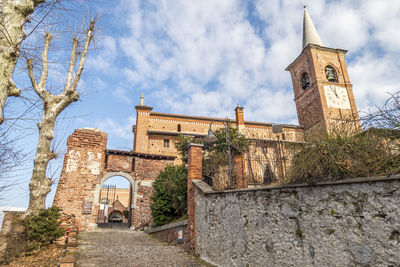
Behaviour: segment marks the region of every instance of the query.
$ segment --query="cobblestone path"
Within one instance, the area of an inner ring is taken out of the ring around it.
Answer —
[[[211,266],[202,264],[200,260],[177,247],[168,245],[163,243],[141,231],[119,230],[101,230],[88,233],[79,233],[78,244],[77,267],[96,266],[105,266],[109,267],[114,266],[122,267],[129,266],[138,266],[142,267],[147,266]]]

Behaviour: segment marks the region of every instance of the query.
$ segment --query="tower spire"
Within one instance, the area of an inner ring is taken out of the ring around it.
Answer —
[[[309,44],[313,44],[323,46],[323,44],[315,27],[308,13],[306,6],[304,6],[304,10],[303,27],[303,45],[302,49],[303,49]]]
[[[144,99],[143,93],[142,92],[140,99],[140,105],[143,105]]]

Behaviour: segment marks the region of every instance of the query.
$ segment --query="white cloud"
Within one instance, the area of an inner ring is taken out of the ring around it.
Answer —
[[[129,116],[121,123],[111,118],[105,118],[95,123],[95,127],[100,129],[108,134],[108,146],[114,149],[124,149],[128,150],[132,149],[132,146],[128,144],[127,140],[133,140],[132,130],[132,126],[135,121],[135,117]],[[125,142],[119,142],[123,140]]]
[[[100,49],[96,50],[98,53],[88,53],[87,64],[86,62],[87,67],[98,71],[99,70],[105,72],[110,73],[110,71],[114,71],[118,68],[115,67],[114,61],[117,55],[117,49],[116,40],[111,36],[105,36],[99,37],[100,41],[97,43],[100,43]]]
[[[284,70],[301,52],[302,34],[302,5],[291,0],[243,1],[131,1],[125,0],[120,4],[129,15],[125,21],[126,34],[117,40],[124,57],[131,63],[121,71],[136,91],[138,87],[144,90],[149,97],[146,103],[163,109],[158,111],[199,115],[224,116],[233,114],[234,107],[239,103],[245,107],[245,118],[249,120],[284,122],[296,122],[296,114],[291,82],[289,73]],[[328,47],[341,48],[351,50],[347,57],[348,67],[359,109],[364,109],[383,102],[387,95],[383,92],[398,90],[400,84],[396,79],[399,66],[400,28],[400,4],[395,1],[379,2],[371,0],[356,0],[320,1],[310,0],[308,9],[324,43]]]
[[[128,104],[131,104],[132,101],[131,100],[127,95],[127,91],[123,88],[121,87],[117,87],[114,89],[112,89],[112,95],[117,98]]]

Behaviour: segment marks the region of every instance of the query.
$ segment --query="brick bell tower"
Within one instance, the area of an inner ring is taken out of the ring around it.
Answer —
[[[324,132],[331,133],[337,129],[344,129],[354,131],[361,130],[360,122],[351,84],[347,70],[344,56],[347,50],[329,48],[324,46],[312,21],[308,13],[306,8],[304,8],[303,31],[303,45],[301,54],[286,68],[291,74],[294,92],[294,99],[296,106],[298,116],[299,124],[305,128],[306,132]]]

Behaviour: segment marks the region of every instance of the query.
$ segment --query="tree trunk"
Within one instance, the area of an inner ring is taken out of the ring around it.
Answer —
[[[54,136],[54,128],[57,117],[61,112],[73,102],[79,100],[79,95],[76,88],[83,70],[87,52],[93,34],[94,26],[94,21],[92,21],[88,30],[82,52],[78,51],[78,39],[74,38],[69,63],[67,77],[63,92],[57,95],[53,95],[46,90],[46,84],[48,73],[48,54],[50,42],[53,37],[48,32],[45,37],[45,44],[42,56],[42,71],[40,81],[36,82],[33,71],[33,60],[29,59],[27,62],[29,78],[36,93],[43,101],[42,121],[38,123],[39,135],[38,142],[31,181],[29,186],[30,190],[30,196],[27,214],[35,213],[40,209],[45,208],[46,196],[50,192],[52,181],[46,177],[46,172],[49,161],[55,158],[56,154],[52,151],[50,146]],[[73,74],[75,65],[80,54],[80,58],[75,76]]]
[[[48,162],[56,156],[51,150],[50,147],[51,142],[54,137],[54,133],[53,131],[55,123],[56,118],[58,114],[51,114],[47,109],[43,111],[42,121],[38,125],[39,132],[38,143],[34,163],[34,167],[32,177],[29,186],[30,192],[29,205],[28,210],[35,211],[45,207],[46,199],[47,194],[50,192],[50,188],[52,183],[51,179],[47,178],[46,173]]]
[[[24,40],[25,36],[24,26],[29,17],[33,12],[35,7],[39,4],[44,2],[44,0],[1,0],[0,7],[0,125],[4,121],[3,114],[4,105],[9,96],[20,96],[20,91],[16,86],[13,80],[13,74],[19,54],[20,43]]]

